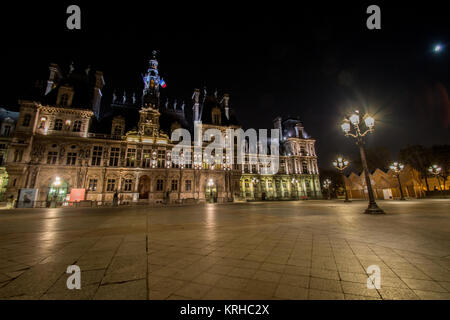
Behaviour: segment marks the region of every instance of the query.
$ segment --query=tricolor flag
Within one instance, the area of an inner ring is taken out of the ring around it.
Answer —
[[[161,79],[160,84],[161,87],[164,88],[166,87],[166,84],[163,79]]]

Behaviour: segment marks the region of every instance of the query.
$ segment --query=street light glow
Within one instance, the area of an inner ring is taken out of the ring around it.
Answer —
[[[433,49],[434,52],[437,53],[441,52],[443,48],[441,44],[436,44]]]

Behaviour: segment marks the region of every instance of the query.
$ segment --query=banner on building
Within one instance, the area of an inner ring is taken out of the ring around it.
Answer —
[[[70,196],[69,201],[72,202],[77,202],[85,200],[85,190],[87,189],[81,188],[77,188],[79,189],[73,188],[72,188],[70,192]]]
[[[24,188],[25,189],[20,189],[18,202],[17,205],[18,208],[33,208],[37,197],[38,191],[38,189],[34,189]]]

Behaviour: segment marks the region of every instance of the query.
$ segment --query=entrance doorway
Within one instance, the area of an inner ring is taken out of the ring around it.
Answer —
[[[56,177],[50,184],[48,188],[47,199],[49,201],[61,202],[65,201],[66,196],[68,192],[69,187],[67,183],[59,177]]]
[[[217,202],[217,186],[213,179],[209,179],[206,184],[206,186],[205,197],[207,202],[213,203]]]
[[[139,195],[139,199],[147,199],[149,198],[150,186],[150,179],[149,177],[145,175],[140,178],[138,188]]]

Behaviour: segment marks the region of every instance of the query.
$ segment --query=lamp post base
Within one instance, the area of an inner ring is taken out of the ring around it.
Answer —
[[[365,211],[364,213],[367,214],[385,214],[385,212],[375,204],[371,204]]]

